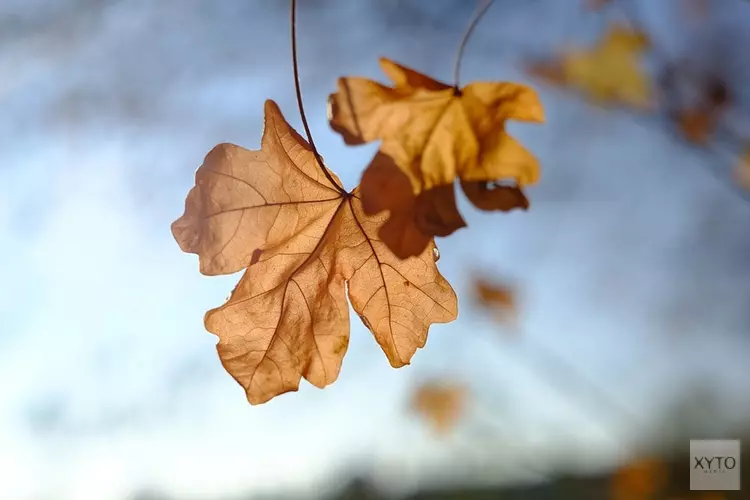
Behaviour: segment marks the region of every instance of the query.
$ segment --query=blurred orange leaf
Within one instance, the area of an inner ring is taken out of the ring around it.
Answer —
[[[678,125],[684,136],[691,143],[703,146],[707,145],[724,111],[731,101],[729,90],[723,80],[716,78],[711,78],[702,86],[700,99],[689,106],[675,113]]]
[[[678,125],[684,136],[690,142],[699,145],[706,145],[712,132],[715,127],[715,120],[713,115],[703,110],[684,110],[678,113]]]
[[[496,281],[491,281],[481,277],[477,277],[474,281],[475,297],[478,304],[485,308],[494,312],[498,321],[505,323],[514,323],[517,310],[515,298],[515,292],[510,285]]]
[[[666,485],[667,477],[667,470],[664,464],[660,460],[649,458],[644,458],[630,463],[618,470],[612,479],[611,492],[613,500],[648,500],[654,497],[654,495]]]
[[[454,383],[442,381],[430,381],[418,387],[412,396],[411,408],[424,419],[436,434],[442,436],[451,431],[462,416],[466,407],[467,391],[465,386]]]
[[[302,376],[321,389],[337,379],[349,339],[349,322],[346,295],[368,329],[372,332],[393,367],[408,365],[417,348],[424,347],[430,324],[453,321],[457,315],[457,295],[436,268],[437,249],[431,240],[421,255],[405,260],[398,259],[375,236],[385,220],[364,214],[357,189],[349,193],[344,192],[337,177],[330,170],[324,175],[309,144],[290,127],[273,100],[265,104],[265,123],[261,150],[251,151],[232,144],[220,144],[210,151],[196,174],[196,183],[187,196],[184,214],[172,224],[172,233],[183,251],[198,254],[203,275],[229,274],[247,268],[226,304],[205,313],[205,328],[219,337],[217,349],[224,368],[243,386],[250,404],[261,404],[280,394],[297,390]]]

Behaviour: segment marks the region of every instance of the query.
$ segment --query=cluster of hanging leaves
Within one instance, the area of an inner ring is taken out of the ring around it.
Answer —
[[[347,192],[334,172],[327,168],[315,149],[288,124],[275,102],[266,100],[264,129],[260,150],[249,150],[233,144],[219,144],[210,151],[195,175],[195,185],[187,195],[184,214],[172,224],[172,232],[182,251],[198,255],[202,275],[220,275],[245,271],[226,303],[205,313],[205,329],[218,336],[217,350],[223,366],[245,390],[250,404],[262,404],[281,394],[297,390],[302,377],[321,389],[337,380],[349,339],[348,301],[379,344],[393,368],[408,365],[416,350],[425,345],[430,324],[454,321],[458,314],[456,293],[437,269],[439,254],[433,237],[447,236],[466,224],[456,208],[454,184],[458,180],[466,197],[477,207],[486,211],[525,209],[530,205],[521,188],[538,180],[540,168],[535,157],[505,131],[505,120],[544,121],[543,107],[532,88],[513,83],[475,82],[459,90],[383,58],[380,65],[393,82],[393,87],[360,78],[341,78],[329,102],[329,124],[349,145],[380,141],[380,149],[365,170],[359,186]]]
[[[657,49],[643,26],[632,14],[633,5],[625,0],[585,0],[582,8],[603,15],[619,8],[626,21],[612,21],[606,26],[598,40],[591,46],[570,48],[552,57],[524,62],[526,72],[537,79],[558,87],[575,91],[597,106],[620,107],[647,114],[662,114],[673,126],[673,130],[686,142],[699,148],[708,148],[727,111],[735,104],[728,80],[729,64],[722,63],[734,57],[727,53],[727,44],[718,44],[712,63],[720,69],[692,64],[689,57],[685,60],[674,60]],[[702,0],[683,0],[686,17],[693,21],[707,18],[713,3]],[[740,157],[734,166],[734,179],[740,186],[750,189],[747,154]],[[741,150],[749,150],[750,139],[738,134],[732,138]],[[649,54],[657,69],[647,72],[644,59]]]

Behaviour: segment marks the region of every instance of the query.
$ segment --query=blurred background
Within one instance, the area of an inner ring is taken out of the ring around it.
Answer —
[[[750,194],[740,181],[745,138],[750,138],[749,2],[614,0],[597,8],[578,0],[496,0],[475,30],[462,63],[461,81],[508,80],[530,84],[539,91],[548,116],[545,125],[509,125],[511,132],[542,161],[542,180],[528,190],[529,212],[483,213],[459,199],[468,227],[439,242],[439,268],[459,294],[459,320],[431,328],[428,343],[405,368],[394,370],[354,313],[350,345],[338,382],[321,391],[303,381],[300,390],[255,407],[248,404],[241,387],[223,370],[215,350],[216,338],[203,330],[203,314],[224,301],[240,276],[202,277],[196,256],[181,253],[170,232],[203,157],[218,142],[232,142],[253,149],[259,147],[264,99],[275,99],[292,125],[301,131],[292,78],[288,2],[271,0],[2,0],[0,14],[0,498],[12,500],[406,498],[690,498],[686,452],[690,438],[750,439]],[[340,75],[357,75],[384,81],[376,60],[381,55],[450,83],[457,46],[478,3],[467,0],[299,1],[300,81],[316,146],[349,189],[355,185],[378,144],[349,148],[327,125],[325,104]],[[685,137],[663,106],[649,113],[596,105],[575,91],[530,75],[524,64],[597,41],[612,21],[645,30],[654,47],[642,61],[653,82],[669,67],[689,68],[678,74],[681,107],[699,100],[701,75],[718,75],[732,99],[702,143]],[[486,280],[513,300],[490,300],[476,277]],[[513,320],[497,312],[512,308]]]

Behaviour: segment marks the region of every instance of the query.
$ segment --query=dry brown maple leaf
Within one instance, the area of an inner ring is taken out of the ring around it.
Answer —
[[[466,386],[446,381],[430,381],[418,386],[412,397],[411,408],[428,423],[432,430],[439,436],[444,436],[453,429],[464,413],[467,395]]]
[[[505,131],[505,122],[510,119],[532,122],[544,122],[543,108],[535,91],[529,87],[509,82],[474,82],[459,90],[384,58],[380,62],[382,69],[395,84],[392,88],[364,78],[340,78],[337,91],[329,97],[329,119],[331,127],[341,134],[347,144],[354,145],[381,140],[380,150],[364,174],[361,185],[364,205],[371,215],[389,209],[392,218],[403,220],[416,215],[415,225],[425,238],[448,235],[466,225],[456,208],[453,184],[458,177],[469,200],[482,210],[498,210],[527,209],[528,203],[520,188],[538,181],[539,167],[537,159]],[[394,252],[404,257],[423,251],[419,245],[409,248],[388,245]],[[487,186],[501,180],[512,181],[512,186]],[[394,167],[400,170],[405,179],[391,180],[395,173]],[[397,189],[384,189],[386,185]]]
[[[346,297],[375,337],[393,367],[406,366],[417,349],[424,346],[430,324],[450,322],[457,317],[457,297],[436,267],[437,249],[432,241],[420,255],[403,261],[392,254],[375,235],[385,219],[364,214],[357,189],[345,194],[334,172],[328,171],[336,186],[324,176],[308,143],[292,129],[272,100],[265,103],[265,124],[260,151],[251,151],[232,144],[220,144],[210,151],[196,174],[196,183],[187,196],[185,213],[171,225],[173,234],[183,251],[199,255],[201,273],[208,275],[228,274],[247,268],[226,304],[205,313],[205,328],[219,337],[217,348],[223,366],[245,389],[250,404],[261,404],[280,394],[297,390],[302,377],[321,389],[337,379],[349,339],[349,316]]]

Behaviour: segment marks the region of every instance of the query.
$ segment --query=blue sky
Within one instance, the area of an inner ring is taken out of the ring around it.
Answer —
[[[553,458],[560,450],[587,449],[580,462],[598,463],[621,460],[645,431],[588,410],[544,385],[528,361],[534,345],[545,345],[602,385],[647,427],[676,392],[696,379],[714,380],[733,401],[737,415],[750,408],[746,392],[750,286],[749,203],[707,172],[705,156],[671,139],[657,121],[591,108],[578,99],[538,85],[549,121],[543,126],[511,126],[515,135],[542,159],[542,182],[530,190],[531,211],[505,215],[478,213],[461,200],[469,227],[439,242],[440,268],[459,294],[460,315],[456,323],[432,328],[427,346],[416,354],[411,366],[394,371],[365,328],[354,318],[350,346],[338,382],[322,391],[307,386],[257,408],[247,404],[242,390],[221,367],[215,352],[215,338],[203,330],[203,312],[222,303],[240,276],[201,277],[196,256],[182,254],[169,233],[204,154],[221,141],[255,148],[259,145],[263,100],[275,99],[292,125],[299,129],[289,60],[288,9],[268,1],[5,1],[0,8],[0,152],[0,238],[2,245],[0,301],[0,467],[5,497],[13,499],[122,499],[135,490],[155,489],[186,496],[297,488],[326,483],[332,474],[360,467],[395,487],[405,487],[454,460],[461,441],[437,442],[404,410],[413,384],[432,376],[456,377],[469,382],[475,395],[472,417],[496,425],[500,444],[493,451]],[[413,18],[392,4],[319,2],[299,13],[300,60],[305,102],[317,146],[347,186],[352,187],[377,146],[347,148],[325,123],[325,100],[339,75],[353,74],[382,79],[376,57],[383,55],[449,81],[456,46],[471,11],[469,2],[417,2]],[[603,23],[593,15],[567,15],[576,2],[539,1],[522,7],[520,2],[496,2],[467,48],[461,79],[524,80],[517,58],[591,39]],[[519,338],[493,341],[505,333],[471,306],[471,277],[476,269],[518,283],[522,308]],[[656,28],[663,47],[680,51],[672,3],[640,2],[645,20]],[[748,13],[746,8],[726,15],[732,23]],[[729,177],[729,164],[719,164],[719,176]]]

